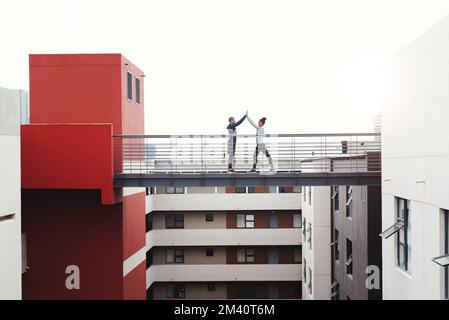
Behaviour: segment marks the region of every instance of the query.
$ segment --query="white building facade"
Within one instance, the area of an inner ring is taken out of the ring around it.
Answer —
[[[28,104],[23,99],[23,91],[19,90],[11,90],[0,88],[0,157],[1,161],[0,172],[0,300],[12,300],[21,299],[22,254],[21,245],[22,240],[21,231],[20,178],[20,133],[21,111],[22,106]]]
[[[449,112],[449,18],[447,17],[401,52],[388,66],[387,77],[389,84],[382,115],[382,212],[383,246],[383,299],[448,299],[448,274],[447,268],[448,258],[433,259],[448,254],[449,165],[449,132],[448,128]]]
[[[325,186],[321,187],[312,187],[308,186],[303,188],[302,200],[303,226],[303,271],[302,294],[303,300],[330,300],[331,296],[331,250],[329,246],[331,242],[331,226],[330,187]]]

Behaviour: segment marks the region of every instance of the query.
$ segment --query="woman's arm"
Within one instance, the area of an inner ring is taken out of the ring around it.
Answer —
[[[254,128],[258,129],[258,125],[251,119],[249,115],[247,115],[247,118],[248,120]]]

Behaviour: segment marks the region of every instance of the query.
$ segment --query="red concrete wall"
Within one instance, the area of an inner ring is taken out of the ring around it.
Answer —
[[[123,197],[123,230],[124,240],[123,238],[124,255],[123,259],[125,260],[143,248],[146,244],[146,236],[145,213],[145,191],[131,195]]]
[[[138,68],[123,56],[121,56],[122,66],[124,66],[121,70],[121,75],[122,101],[121,105],[122,109],[121,111],[122,115],[122,128],[121,132],[124,134],[144,134],[144,82],[143,71]],[[133,100],[129,101],[127,98],[127,74],[128,70],[133,76]],[[139,106],[136,102],[135,91],[135,78],[140,79],[140,92],[141,100]]]
[[[128,274],[124,279],[124,294],[123,299],[128,300],[146,300],[146,262],[144,261]]]
[[[30,77],[30,123],[113,123],[114,133],[121,133],[121,71],[121,54],[98,55],[94,54],[82,55],[64,55],[57,54],[53,55],[29,55]]]
[[[23,276],[23,299],[123,299],[123,252],[122,205],[102,206],[99,192],[90,190],[22,190],[22,231],[27,235],[27,256],[29,269]],[[67,265],[77,265],[80,269],[80,290],[67,290],[65,283],[68,276],[65,272]]]
[[[69,124],[53,125],[23,125],[21,130],[22,189],[102,189],[102,203],[111,205],[117,201],[113,191],[112,128],[111,124]]]

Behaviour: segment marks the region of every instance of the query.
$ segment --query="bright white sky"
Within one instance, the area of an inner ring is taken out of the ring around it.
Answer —
[[[343,132],[372,131],[372,117],[380,107],[382,80],[381,67],[385,61],[432,26],[449,12],[449,1],[445,0],[246,0],[123,0],[16,0],[0,2],[0,87],[28,89],[28,53],[78,53],[121,52],[147,73],[145,85],[146,131],[153,134],[172,133],[224,133],[229,115],[242,116],[247,107],[254,118],[267,117],[266,133]],[[253,133],[253,128],[247,123],[240,127],[239,133]]]

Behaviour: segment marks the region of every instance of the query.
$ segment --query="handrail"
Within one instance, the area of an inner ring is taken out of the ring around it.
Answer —
[[[135,134],[114,134],[113,137],[116,138],[151,138],[155,139],[160,138],[219,138],[225,138],[231,136],[241,137],[243,138],[256,137],[256,134],[200,134],[202,135],[194,134],[186,134],[164,135],[157,135]],[[285,138],[292,137],[337,137],[341,136],[350,137],[380,137],[382,133],[324,133],[322,134],[318,133],[313,134],[265,134],[264,137],[281,137]]]

